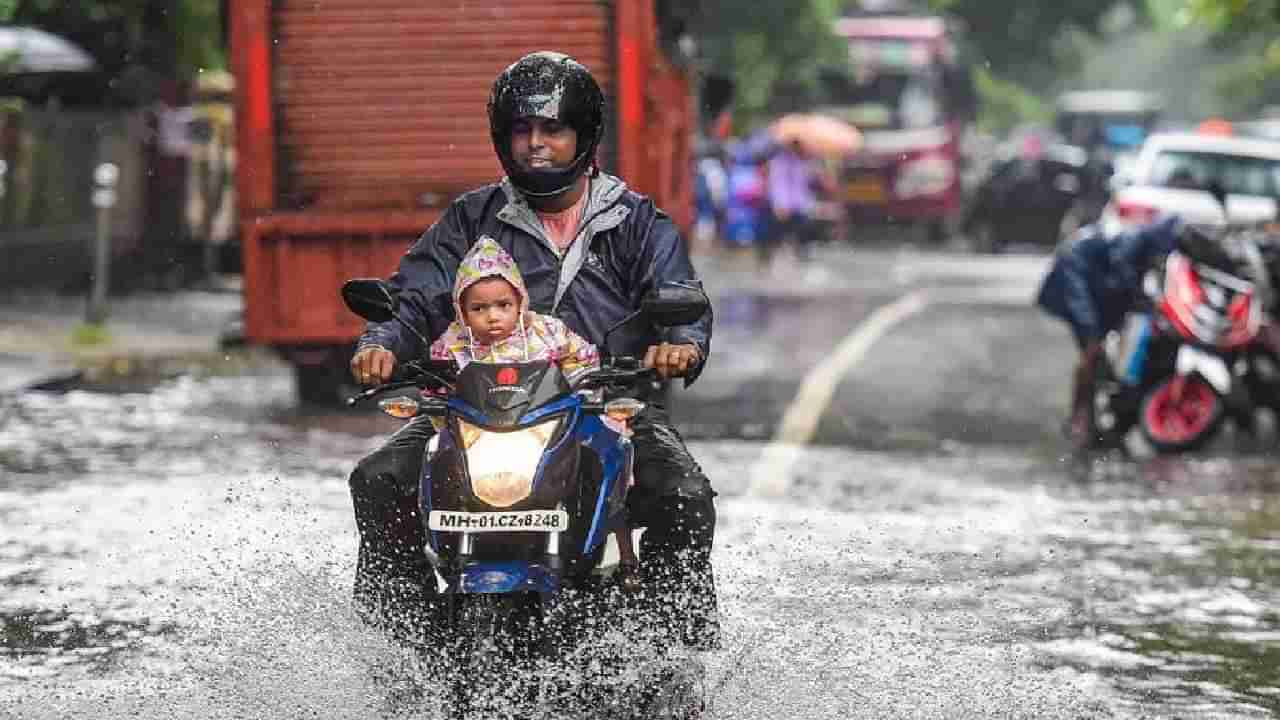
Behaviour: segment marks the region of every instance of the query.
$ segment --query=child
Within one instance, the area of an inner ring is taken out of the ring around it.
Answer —
[[[530,311],[524,282],[514,259],[492,238],[483,235],[473,245],[460,263],[453,292],[456,318],[430,348],[431,360],[452,360],[460,370],[471,362],[501,363],[546,360],[556,363],[570,384],[601,365],[596,347],[569,329],[560,319]],[[620,580],[629,591],[638,587],[638,565],[629,528],[623,527],[614,531],[620,557]],[[609,428],[626,435],[626,427],[602,416]]]

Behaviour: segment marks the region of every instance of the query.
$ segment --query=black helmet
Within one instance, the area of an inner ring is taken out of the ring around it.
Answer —
[[[567,191],[592,164],[603,133],[604,96],[598,84],[586,67],[567,55],[549,51],[540,51],[526,55],[505,69],[495,80],[488,105],[489,122],[492,141],[503,168],[516,188],[528,196],[543,198],[559,195]],[[512,127],[517,119],[531,116],[557,120],[577,131],[578,155],[568,168],[524,169],[515,162],[511,150]]]

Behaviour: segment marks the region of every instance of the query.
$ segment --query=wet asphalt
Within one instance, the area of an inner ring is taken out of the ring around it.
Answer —
[[[763,272],[745,257],[706,276],[717,311],[715,350],[702,379],[673,398],[677,419],[720,494],[716,560],[726,635],[724,650],[708,655],[711,718],[1250,718],[1280,713],[1280,477],[1270,437],[1246,443],[1229,437],[1202,455],[1184,458],[1071,458],[1059,434],[1073,349],[1066,330],[1029,305],[1046,259],[1035,255],[984,258],[923,251],[829,249],[805,265],[784,255]],[[0,410],[0,713],[7,717],[436,717],[432,703],[392,707],[384,676],[406,659],[355,621],[346,602],[355,547],[344,474],[397,423],[377,416],[297,409],[284,368],[254,368],[242,375],[186,376],[137,393],[27,393],[6,398]],[[793,408],[797,393],[885,308],[913,292],[925,299],[920,309],[888,324],[837,376],[822,407]],[[784,418],[814,414],[808,444],[771,456]]]

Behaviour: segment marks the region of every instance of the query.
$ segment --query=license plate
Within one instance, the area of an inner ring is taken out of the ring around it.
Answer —
[[[880,204],[884,203],[886,199],[883,184],[878,177],[869,176],[849,179],[845,185],[845,200],[849,202],[861,203]]]
[[[549,533],[567,530],[569,521],[568,513],[564,510],[534,511],[475,512],[434,510],[429,513],[428,526],[431,531],[460,532],[534,532]]]

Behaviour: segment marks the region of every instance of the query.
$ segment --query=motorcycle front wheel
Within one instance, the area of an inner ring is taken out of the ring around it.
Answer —
[[[530,685],[528,671],[534,651],[530,643],[537,620],[535,604],[527,595],[461,594],[452,598],[451,627],[453,718],[503,717],[511,715],[513,709],[523,708],[538,691]]]
[[[1141,429],[1148,442],[1159,452],[1173,453],[1190,451],[1200,448],[1211,439],[1223,421],[1225,414],[1224,400],[1205,380],[1197,375],[1169,377],[1156,385],[1146,394],[1142,404]]]

